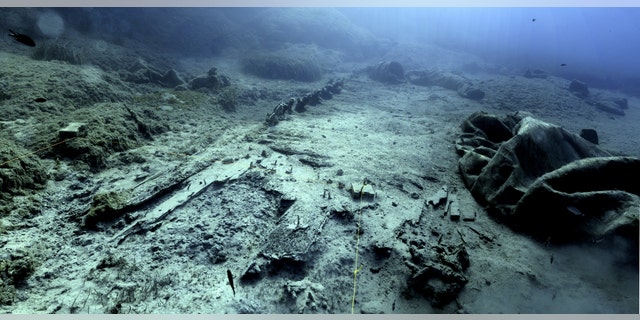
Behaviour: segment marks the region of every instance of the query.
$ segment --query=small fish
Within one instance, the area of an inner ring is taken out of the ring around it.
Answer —
[[[536,20],[536,18],[534,18],[533,17],[532,22],[535,22]]]
[[[35,43],[33,39],[32,39],[28,36],[23,34],[17,33],[9,29],[10,34],[8,35],[14,38],[17,41],[23,44],[28,46],[35,47]]]
[[[563,63],[559,65],[562,67],[567,66],[565,65],[567,64]]]
[[[40,97],[35,99],[32,101],[40,103],[45,102],[48,100],[45,98]]]
[[[231,272],[228,268],[227,273],[227,274],[230,286],[231,286],[234,295],[235,297],[235,289],[233,281],[233,277]]]
[[[566,209],[571,213],[577,216],[585,216],[578,208],[568,205],[570,206],[566,206]]]

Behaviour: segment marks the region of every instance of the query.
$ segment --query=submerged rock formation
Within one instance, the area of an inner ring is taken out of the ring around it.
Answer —
[[[391,84],[399,84],[405,82],[405,74],[404,69],[400,63],[395,61],[389,62],[381,62],[376,66],[370,67],[365,70],[368,74],[371,79],[384,83]]]
[[[588,96],[589,96],[589,90],[587,84],[581,81],[576,80],[572,80],[569,87],[569,91],[570,91],[576,95],[576,96],[584,98]]]
[[[480,100],[485,97],[485,92],[473,84],[469,79],[453,73],[437,71],[438,70],[430,70],[428,71],[411,71],[406,73],[407,80],[412,84],[422,86],[440,86],[444,88],[457,91],[460,96],[474,100]]]
[[[191,90],[195,90],[203,88],[212,90],[216,90],[230,85],[230,80],[227,76],[223,75],[217,73],[217,68],[213,67],[208,70],[208,71],[206,76],[202,76],[192,79],[189,83],[189,87]]]

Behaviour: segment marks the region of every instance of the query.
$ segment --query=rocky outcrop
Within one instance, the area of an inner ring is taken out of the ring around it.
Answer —
[[[389,62],[382,62],[375,66],[367,68],[366,71],[371,79],[384,83],[391,84],[397,84],[405,82],[405,74],[404,69],[400,63],[395,61]]]
[[[241,60],[243,72],[265,79],[273,79],[294,80],[304,82],[313,82],[322,79],[322,68],[315,60],[305,57],[292,55],[264,54],[257,54],[257,55],[246,57]]]
[[[216,90],[230,85],[230,80],[227,76],[223,75],[217,73],[217,68],[213,67],[208,70],[207,75],[194,78],[189,83],[189,88],[192,90],[205,89]]]
[[[548,77],[548,75],[545,71],[538,69],[531,70],[529,69],[524,72],[523,77],[528,78],[537,78],[544,79]]]
[[[120,75],[124,81],[136,83],[151,83],[163,86],[169,88],[174,88],[182,85],[185,83],[174,69],[170,69],[164,72],[163,72],[142,61],[138,61],[132,65],[125,71],[120,71]]]
[[[460,96],[474,100],[480,100],[485,97],[485,92],[473,84],[472,81],[464,77],[453,73],[437,71],[438,70],[431,70],[427,71],[411,71],[406,73],[407,80],[412,84],[422,86],[439,86],[448,89],[457,91]]]
[[[603,99],[601,100],[597,100],[593,101],[593,103],[597,109],[610,113],[623,116],[625,115],[624,109],[628,109],[627,99]]]
[[[572,80],[569,87],[569,91],[575,94],[576,96],[584,98],[588,96],[589,96],[589,90],[587,84],[581,81],[576,80]]]

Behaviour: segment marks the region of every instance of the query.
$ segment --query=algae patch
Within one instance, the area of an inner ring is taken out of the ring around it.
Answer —
[[[36,269],[36,261],[28,255],[12,255],[6,258],[0,258],[0,305],[6,305],[14,303],[16,292],[16,287],[19,287]]]

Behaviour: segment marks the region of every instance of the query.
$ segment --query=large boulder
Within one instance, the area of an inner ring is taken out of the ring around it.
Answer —
[[[256,54],[242,59],[241,63],[244,72],[250,74],[266,79],[276,79],[293,80],[305,82],[313,82],[322,79],[322,69],[314,60],[299,56],[269,54]]]
[[[468,79],[460,75],[448,72],[444,72],[437,70],[429,70],[425,71],[409,71],[406,75],[407,80],[412,84],[422,86],[439,86],[448,89],[457,91],[460,96],[473,100],[480,100],[485,97],[485,92],[476,86]]]
[[[174,69],[170,69],[165,72],[163,72],[149,64],[141,60],[139,60],[134,63],[125,71],[119,71],[122,79],[128,82],[139,83],[151,83],[163,86],[169,88],[174,88],[183,85],[184,81]]]
[[[597,109],[610,113],[618,115],[623,116],[625,115],[624,108],[622,105],[612,100],[608,100],[604,99],[606,100],[600,100],[594,101],[594,103]]]
[[[463,180],[476,199],[487,207],[492,214],[515,229],[546,239],[552,238],[557,241],[567,241],[591,239],[599,239],[617,233],[638,242],[638,209],[640,205],[640,159],[629,157],[615,157],[583,138],[560,127],[536,119],[525,113],[515,113],[501,119],[495,116],[479,112],[472,115],[462,123],[463,132],[456,142],[456,148],[461,156],[459,166]]]
[[[549,76],[548,75],[545,71],[539,69],[535,69],[533,70],[527,69],[523,75],[523,77],[528,78],[536,78],[545,79]]]
[[[589,96],[589,90],[587,84],[581,81],[576,80],[572,80],[569,87],[569,91],[573,93],[577,96],[583,98]]]
[[[399,84],[405,82],[405,73],[404,69],[400,63],[395,61],[391,61],[389,62],[382,62],[375,66],[367,68],[367,72],[370,78],[377,81],[384,83],[391,84]]]
[[[189,88],[192,90],[197,90],[202,88],[212,90],[217,90],[223,87],[226,87],[230,85],[230,80],[226,75],[217,74],[217,70],[214,66],[208,71],[206,76],[200,76],[193,79],[189,82]]]

